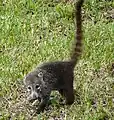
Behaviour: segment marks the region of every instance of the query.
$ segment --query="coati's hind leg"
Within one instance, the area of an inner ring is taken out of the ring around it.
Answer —
[[[66,104],[70,105],[73,104],[74,100],[74,90],[72,86],[69,86],[65,92]]]
[[[61,97],[60,102],[61,106],[62,105],[66,104],[69,105],[73,104],[74,100],[74,92],[73,87],[69,86],[68,88],[59,90],[59,92],[62,96],[63,97],[66,99],[64,101]]]
[[[66,87],[64,93],[65,99],[66,99],[65,103],[69,105],[71,105],[74,101],[74,94],[73,81],[74,78],[73,73],[69,73],[71,74],[67,74],[69,75],[65,77],[66,85],[65,84]]]

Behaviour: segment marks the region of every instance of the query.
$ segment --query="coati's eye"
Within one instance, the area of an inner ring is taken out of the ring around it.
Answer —
[[[36,89],[38,89],[39,91],[40,87],[37,83],[36,85]]]
[[[29,86],[27,87],[28,91],[31,91],[31,86]]]

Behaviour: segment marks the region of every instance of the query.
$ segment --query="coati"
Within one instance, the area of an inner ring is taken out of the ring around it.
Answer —
[[[40,65],[33,71],[27,74],[24,80],[24,83],[27,88],[28,94],[28,98],[26,98],[30,101],[39,100],[40,102],[37,113],[39,113],[42,111],[43,111],[49,100],[50,96],[52,90],[56,90],[59,91],[60,94],[65,97],[65,104],[71,105],[74,101],[74,91],[73,86],[74,72],[74,68],[78,61],[78,60],[82,53],[82,29],[81,8],[84,1],[85,0],[78,0],[75,6],[76,25],[76,34],[75,41],[76,41],[74,45],[73,51],[71,51],[71,59],[67,61],[60,61],[44,63]]]

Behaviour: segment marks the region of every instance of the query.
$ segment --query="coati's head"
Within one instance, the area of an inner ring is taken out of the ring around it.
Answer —
[[[37,70],[39,71],[35,71],[28,73],[30,74],[27,74],[24,80],[24,83],[27,90],[27,97],[28,101],[31,101],[29,102],[36,100],[37,98],[40,102],[41,101],[43,93],[45,86],[44,88],[45,84],[45,83],[43,79],[43,71]]]

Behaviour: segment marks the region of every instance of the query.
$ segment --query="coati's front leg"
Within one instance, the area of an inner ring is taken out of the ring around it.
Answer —
[[[38,113],[43,112],[45,108],[48,103],[50,96],[51,95],[44,97],[43,98],[40,103],[37,109],[37,114],[40,114]]]

